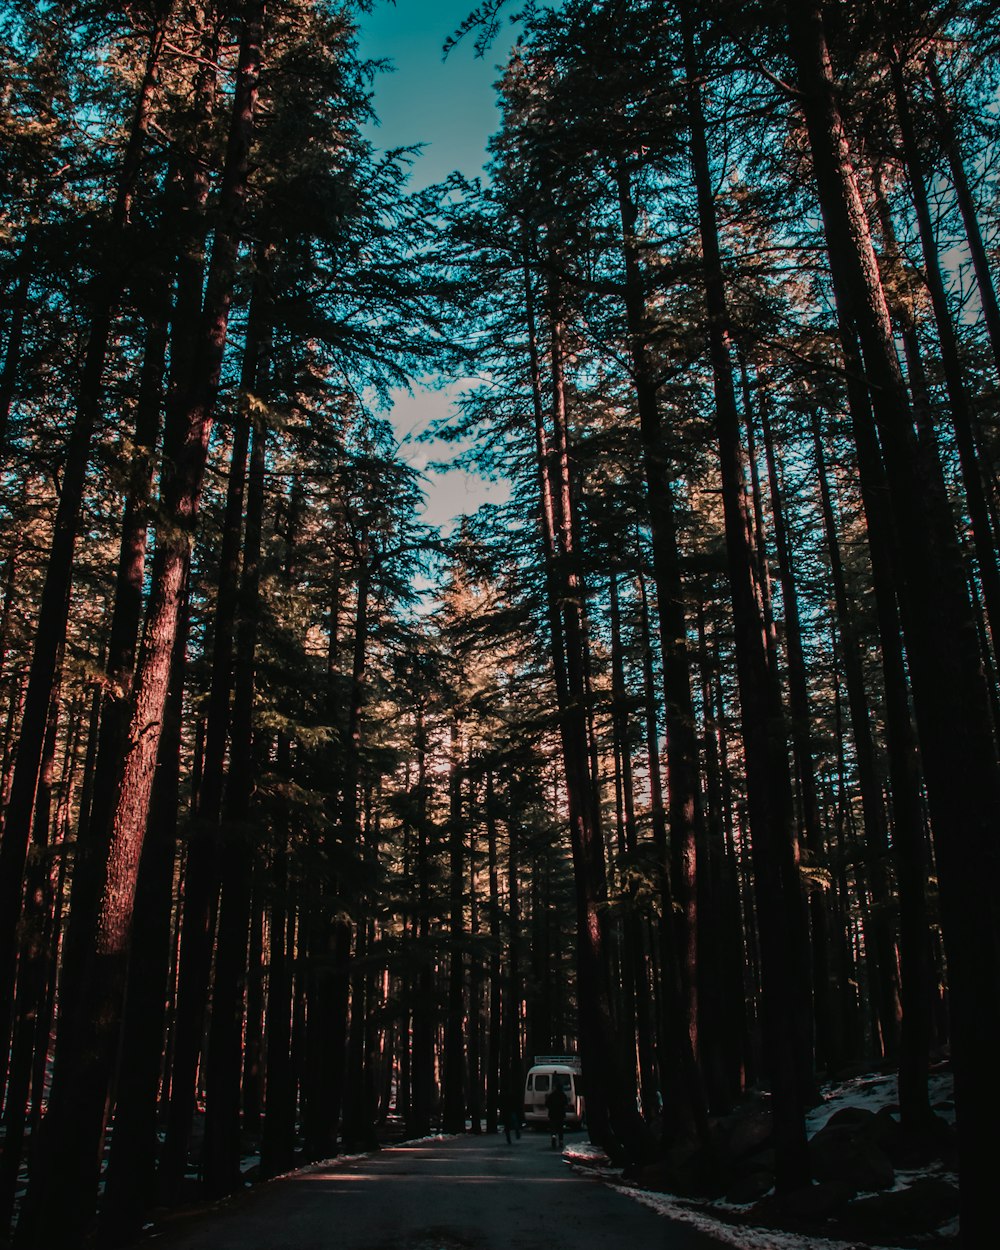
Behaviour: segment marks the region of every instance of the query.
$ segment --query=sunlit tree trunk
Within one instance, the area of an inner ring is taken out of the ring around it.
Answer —
[[[122,1030],[121,1053],[116,1079],[114,1125],[99,1223],[101,1242],[110,1246],[126,1245],[140,1235],[147,1212],[156,1205],[157,1101],[164,1044],[167,989],[171,954],[171,920],[178,821],[183,698],[189,609],[185,604],[176,642],[164,726],[160,744],[149,825],[140,862]]]
[[[71,1022],[77,1009],[76,996],[89,952],[104,878],[118,769],[127,733],[130,711],[129,696],[141,630],[148,533],[156,446],[159,441],[170,310],[168,258],[164,256],[155,275],[147,316],[147,334],[137,396],[134,444],[122,524],[112,613],[106,655],[106,686],[102,692],[99,728],[88,802],[80,808],[60,985],[60,1019]]]
[[[93,435],[101,413],[102,381],[117,307],[127,277],[122,260],[131,249],[130,210],[139,180],[140,164],[151,120],[159,65],[171,0],[164,0],[157,9],[106,234],[107,242],[102,268],[92,282],[90,317],[72,423],[65,450],[59,497],[38,616],[10,794],[0,845],[0,1037],[7,1038],[9,1005],[12,1001],[15,956],[23,874],[30,834],[49,705],[55,679],[58,655],[65,640],[76,546]]]
[[[108,868],[93,951],[80,996],[90,1014],[72,1029],[76,1045],[57,1054],[49,1109],[42,1126],[32,1178],[17,1232],[19,1246],[76,1247],[92,1218],[108,1090],[116,1055],[139,860],[146,829],[173,654],[186,582],[226,337],[246,193],[263,28],[263,4],[249,0],[243,19],[237,79],[216,231],[201,323],[201,339],[185,407],[185,433],[178,461],[166,478],[162,494],[164,521],[153,569],[151,597],[134,686],[134,703],[109,847]]]

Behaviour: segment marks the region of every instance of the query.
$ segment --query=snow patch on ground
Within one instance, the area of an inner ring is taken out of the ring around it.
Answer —
[[[724,1244],[746,1250],[861,1250],[858,1243],[727,1222],[718,1216],[747,1210],[745,1205],[736,1205],[722,1200],[695,1202],[666,1193],[650,1191],[622,1182],[620,1170],[613,1168],[603,1150],[589,1142],[578,1142],[567,1146],[563,1153],[567,1162],[602,1180],[620,1192],[665,1216],[688,1225]],[[807,1134],[810,1138],[824,1127],[835,1113],[849,1107],[865,1109],[874,1113],[886,1107],[898,1113],[897,1076],[873,1073],[824,1087],[822,1100],[806,1117]],[[932,1072],[929,1085],[930,1103],[936,1114],[954,1124],[953,1078],[949,1069]],[[918,1180],[932,1176],[957,1184],[957,1175],[939,1163],[920,1170],[897,1171],[894,1190],[904,1190]],[[956,1219],[937,1229],[933,1240],[957,1235],[959,1223]],[[893,1247],[880,1246],[879,1250],[901,1250]]]
[[[727,1225],[711,1217],[713,1203],[694,1209],[687,1203],[682,1204],[669,1195],[640,1190],[617,1183],[615,1188],[637,1201],[665,1216],[688,1225],[722,1243],[745,1250],[859,1250],[857,1244],[771,1229]],[[880,1250],[894,1250],[889,1247],[880,1247]]]
[[[328,1170],[332,1167],[362,1160],[370,1157],[371,1152],[354,1154],[340,1154],[302,1166],[296,1167],[287,1172],[268,1177],[264,1183],[269,1183],[290,1177],[314,1174],[321,1171]]]
[[[875,1113],[885,1107],[898,1110],[897,1077],[893,1074],[870,1074],[826,1087],[822,1102],[807,1114],[806,1129],[810,1137],[824,1127],[834,1113],[849,1107],[865,1109]],[[929,1096],[931,1105],[935,1112],[950,1123],[954,1122],[954,1110],[952,1100],[953,1078],[949,1070],[932,1073],[929,1083]]]
[[[611,1163],[605,1152],[599,1147],[588,1141],[583,1141],[570,1144],[564,1148],[563,1157],[574,1162],[598,1165]]]

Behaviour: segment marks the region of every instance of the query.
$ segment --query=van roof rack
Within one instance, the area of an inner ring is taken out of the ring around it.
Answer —
[[[533,1060],[534,1066],[549,1065],[560,1065],[576,1067],[580,1067],[580,1058],[575,1054],[545,1054],[541,1055],[535,1055]]]

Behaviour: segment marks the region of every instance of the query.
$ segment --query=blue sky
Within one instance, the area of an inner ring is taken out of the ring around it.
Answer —
[[[426,145],[412,172],[411,184],[415,189],[440,181],[456,169],[471,177],[480,173],[486,157],[486,143],[500,124],[493,85],[517,33],[505,18],[501,35],[482,59],[475,56],[472,37],[467,37],[442,60],[442,46],[476,4],[473,0],[376,0],[371,14],[360,18],[360,51],[364,57],[390,60],[396,71],[378,76],[374,88],[374,106],[382,124],[369,132],[372,140],[380,149],[422,143]],[[428,478],[426,487],[428,499],[424,520],[445,527],[460,513],[473,511],[482,501],[500,501],[508,494],[505,484],[487,484],[476,477],[456,470]],[[414,388],[414,393],[396,392],[391,418],[400,438],[412,437],[452,409],[454,398],[468,383],[454,378],[442,389]],[[447,446],[409,443],[402,448],[407,461],[422,469],[430,461],[447,457]]]
[[[474,7],[476,0],[375,0],[372,13],[361,18],[361,51],[364,56],[391,61],[395,71],[380,76],[375,83],[375,107],[382,124],[371,135],[380,148],[424,142],[427,146],[414,171],[413,184],[418,187],[440,180],[456,168],[470,176],[479,173],[485,159],[485,143],[500,124],[493,85],[517,33],[504,15],[501,35],[482,59],[475,56],[472,37],[468,36],[442,60],[442,45]]]

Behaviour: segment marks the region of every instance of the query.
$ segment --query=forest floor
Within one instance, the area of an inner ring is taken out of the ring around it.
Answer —
[[[671,1190],[670,1176],[654,1167],[627,1181],[595,1147],[585,1142],[571,1144],[565,1153],[573,1165],[673,1220],[684,1221],[727,1245],[746,1250],[860,1250],[865,1246],[901,1250],[943,1250],[957,1243],[958,1182],[950,1127],[954,1121],[951,1073],[945,1065],[931,1076],[931,1103],[941,1129],[941,1147],[919,1160],[909,1157],[899,1141],[895,1076],[871,1072],[822,1087],[822,1100],[806,1118],[814,1171],[824,1176],[809,1190],[779,1201],[769,1186],[769,1116],[765,1100],[756,1100],[735,1117],[746,1148],[738,1175],[726,1197],[710,1200]]]

